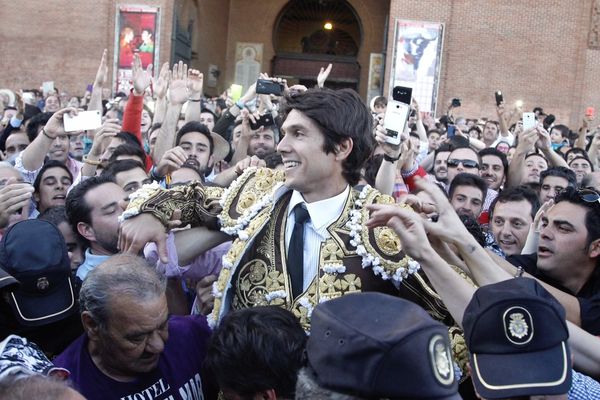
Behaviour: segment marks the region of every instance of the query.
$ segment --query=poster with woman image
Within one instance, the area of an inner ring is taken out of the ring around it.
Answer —
[[[155,7],[121,5],[117,7],[115,36],[116,84],[117,91],[124,91],[128,90],[131,76],[131,68],[134,54],[139,54],[144,69],[151,63],[156,70],[158,52],[159,8]]]

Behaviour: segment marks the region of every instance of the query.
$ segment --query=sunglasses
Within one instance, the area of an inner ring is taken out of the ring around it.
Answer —
[[[600,194],[593,189],[589,188],[582,188],[584,189],[579,189],[578,188],[577,193],[582,200],[588,203],[594,203],[599,202],[600,204]]]
[[[461,164],[466,168],[479,168],[479,165],[477,161],[465,159],[448,159],[447,162],[447,166],[450,167],[455,168],[459,166],[459,164]]]

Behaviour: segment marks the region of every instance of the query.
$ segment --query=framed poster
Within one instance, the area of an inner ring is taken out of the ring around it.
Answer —
[[[382,53],[370,53],[369,76],[368,81],[367,100],[367,104],[370,104],[371,100],[375,97],[382,95],[383,85],[384,57]]]
[[[159,8],[155,7],[131,5],[117,5],[115,33],[115,54],[114,58],[115,62],[115,88],[116,92],[123,91],[127,93],[131,86],[130,82],[131,78],[131,66],[134,54],[139,54],[144,70],[149,64],[153,64],[153,70],[157,71],[159,48],[159,30],[160,26],[159,13]]]
[[[234,80],[235,84],[241,85],[243,93],[256,81],[262,69],[263,47],[262,43],[237,42],[236,45],[235,68],[235,75]]]
[[[420,111],[435,114],[436,109],[442,58],[444,25],[439,23],[396,19],[394,45],[390,86],[387,91],[390,98],[394,86],[412,87],[412,94],[419,104]]]

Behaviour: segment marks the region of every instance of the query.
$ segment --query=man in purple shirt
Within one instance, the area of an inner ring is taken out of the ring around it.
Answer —
[[[169,317],[165,292],[165,280],[141,258],[131,255],[117,255],[110,258],[92,271],[84,281],[80,294],[81,317],[85,333],[54,360],[55,364],[69,370],[74,386],[88,399],[187,399],[200,400],[204,398],[201,369],[206,350],[206,343],[210,332],[204,317]]]

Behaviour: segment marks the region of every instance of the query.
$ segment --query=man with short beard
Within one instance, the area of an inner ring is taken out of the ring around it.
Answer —
[[[88,178],[73,188],[69,193],[66,200],[66,213],[74,232],[78,234],[87,247],[84,261],[77,270],[77,276],[83,281],[89,272],[112,255],[119,253],[118,245],[118,233],[119,225],[118,218],[123,212],[122,204],[126,196],[125,191],[108,176],[96,177]]]
[[[449,156],[451,151],[448,145],[442,144],[435,152],[433,168],[433,173],[436,180],[441,183],[447,183],[447,174],[448,170],[447,165],[447,160]]]
[[[185,124],[178,132],[176,138],[176,148],[171,149],[171,152],[178,152],[180,155],[173,155],[172,161],[180,166],[185,162],[196,169],[202,174],[212,169],[214,163],[225,158],[229,152],[229,144],[222,137],[217,134],[211,134],[207,126],[199,122],[192,121]],[[162,171],[157,172],[162,176]]]
[[[253,132],[249,144],[249,155],[254,155],[260,158],[260,159],[264,159],[267,155],[274,153],[277,145],[275,137],[275,133],[272,126],[267,126],[265,127],[261,127]]]

